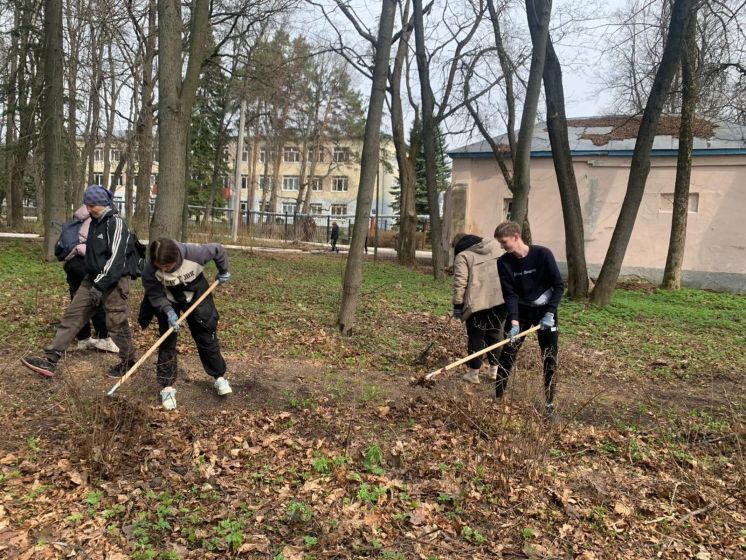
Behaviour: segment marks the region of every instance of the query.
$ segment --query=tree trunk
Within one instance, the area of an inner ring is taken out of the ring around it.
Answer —
[[[234,243],[237,241],[238,233],[238,227],[241,216],[240,206],[241,182],[241,168],[242,156],[244,148],[246,108],[247,102],[243,97],[240,102],[239,128],[238,132],[237,151],[234,159],[235,163],[235,189],[233,199],[233,211],[232,234],[232,239]],[[220,153],[223,153],[221,148]]]
[[[588,297],[589,283],[584,248],[584,230],[582,213],[569,143],[561,66],[550,37],[547,43],[547,55],[543,75],[545,93],[547,108],[547,125],[560,196],[564,223],[568,274],[568,296],[577,299],[583,299]]]
[[[666,263],[661,288],[673,290],[681,288],[681,276],[685,247],[688,214],[693,142],[694,137],[693,130],[699,87],[699,70],[697,66],[696,7],[692,11],[687,27],[686,46],[682,54],[681,66],[682,72],[682,103],[679,136],[679,145],[675,183],[671,231]]]
[[[356,311],[359,302],[362,279],[363,249],[366,236],[380,153],[380,134],[383,108],[386,92],[387,78],[396,7],[396,0],[383,0],[375,52],[375,60],[371,92],[361,157],[361,167],[354,228],[345,273],[341,306],[338,318],[338,326],[341,334],[348,336],[352,334]]]
[[[530,188],[530,159],[531,147],[546,56],[548,37],[548,29],[551,11],[551,2],[547,0],[526,0],[527,16],[529,20],[535,19],[535,25],[530,26],[532,43],[532,55],[528,81],[521,120],[520,129],[515,151],[512,155],[513,161],[514,187],[512,205],[512,220],[522,224],[528,219],[528,199]]]
[[[182,55],[182,28],[181,3],[177,0],[163,0],[158,2],[159,72],[159,182],[154,214],[150,229],[150,239],[161,237],[182,239],[184,233],[182,221],[186,198],[185,178],[187,170],[186,163],[188,132],[200,71],[206,56],[209,33],[208,11],[210,2],[206,0],[194,0],[189,33],[189,52],[185,78],[181,80],[184,61]]]
[[[156,0],[149,0],[147,36],[144,42],[143,51],[142,88],[140,95],[141,105],[135,130],[138,153],[138,161],[135,202],[134,226],[142,231],[148,226],[150,219],[150,207],[151,179],[153,159],[153,128],[154,124],[153,107],[154,80],[153,71],[153,64],[156,48]]]
[[[45,40],[44,63],[44,73],[45,79],[43,112],[42,117],[44,141],[44,177],[45,199],[44,224],[44,250],[47,260],[54,259],[54,247],[57,237],[54,233],[54,222],[61,223],[66,219],[65,204],[63,145],[63,61],[62,0],[46,0],[44,14],[44,34]]]
[[[9,74],[6,86],[6,109],[5,122],[6,126],[5,143],[6,201],[6,222],[9,227],[15,227],[14,218],[14,207],[23,202],[15,200],[10,179],[12,175],[15,163],[16,122],[18,63],[18,38],[16,33],[11,33],[8,56],[10,63]],[[17,8],[14,12],[13,26],[17,29],[19,17]]]
[[[414,163],[419,149],[419,144],[410,146],[408,151],[403,113],[401,89],[402,75],[409,48],[409,44],[413,27],[407,24],[408,17],[406,9],[401,18],[402,23],[405,27],[401,35],[390,76],[391,92],[391,111],[392,135],[399,170],[400,204],[399,236],[397,250],[397,258],[400,265],[412,267],[416,264],[416,231],[417,221],[415,201],[416,197],[416,181]],[[415,111],[414,130],[420,127],[419,111]],[[410,159],[410,153],[415,156]]]
[[[432,252],[433,277],[439,279],[443,278],[446,259],[446,254],[442,245],[441,222],[438,202],[436,148],[437,127],[434,121],[434,99],[430,82],[427,55],[425,48],[424,22],[421,0],[413,0],[413,12],[415,39],[415,48],[421,92],[422,104],[422,131],[424,150],[427,191],[430,217],[430,236]]]
[[[626,194],[620,212],[598,280],[592,294],[592,302],[598,305],[610,304],[643,195],[650,166],[650,154],[655,136],[658,120],[670,89],[671,81],[680,61],[685,39],[686,31],[694,0],[674,0],[666,45],[643,113],[631,163]]]

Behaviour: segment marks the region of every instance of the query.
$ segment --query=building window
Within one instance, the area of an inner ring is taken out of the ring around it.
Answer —
[[[347,215],[347,205],[345,204],[332,204],[331,207],[331,215],[334,216],[343,216]]]
[[[300,162],[301,157],[300,156],[300,151],[297,147],[285,146],[283,152],[283,158],[285,162]]]
[[[673,213],[674,194],[672,193],[660,193],[659,212],[662,213]],[[688,213],[697,213],[699,205],[699,193],[690,193],[688,203]]]
[[[504,221],[510,221],[512,214],[512,198],[503,198],[503,211]]]
[[[258,203],[258,207],[260,212],[271,212],[271,208],[270,203],[269,201],[265,201],[263,204],[261,200]]]
[[[100,149],[94,149],[94,161],[102,161],[102,150]]]
[[[318,161],[323,161],[323,148],[318,147],[314,148],[309,148],[307,156],[307,161],[311,162]]]
[[[261,191],[265,191],[270,189],[270,177],[268,176],[261,176],[259,182]]]
[[[309,207],[311,216],[312,215],[322,215],[323,209],[323,205],[320,203],[311,203]]]
[[[283,184],[282,191],[299,191],[299,176],[283,176]]]
[[[334,162],[341,163],[347,162],[349,159],[349,148],[343,148],[335,147],[333,150],[332,158]]]
[[[153,174],[151,174],[150,179],[150,185],[153,186],[155,185],[157,180],[157,176]]]
[[[117,149],[111,149],[110,152],[110,160],[113,161],[119,161],[120,157],[120,151]]]
[[[282,205],[282,209],[283,213],[288,214],[295,214],[296,210],[296,203],[294,202],[283,202]]]
[[[312,177],[310,181],[311,189],[311,191],[316,192],[322,191],[323,189],[323,181],[321,177]]]
[[[348,192],[348,177],[344,176],[335,176],[332,180],[332,191],[337,192]]]
[[[241,189],[247,189],[248,187],[249,180],[247,175],[241,175]]]
[[[249,153],[248,150],[243,150],[242,152],[242,156],[241,158],[242,162],[248,162],[249,157]]]
[[[118,186],[122,186],[123,184],[123,176],[124,175],[120,174],[116,177],[116,185]]]
[[[94,173],[93,178],[93,180],[94,184],[98,185],[102,185],[103,177],[104,176],[100,173]]]
[[[268,161],[267,156],[268,158],[268,152],[265,148],[261,148],[260,151],[259,158],[261,163],[267,163]],[[273,154],[270,154],[270,158],[271,156]]]

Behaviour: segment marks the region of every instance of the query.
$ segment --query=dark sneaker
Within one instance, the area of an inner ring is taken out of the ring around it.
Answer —
[[[135,360],[129,360],[125,361],[122,361],[115,365],[110,368],[107,372],[107,376],[111,378],[119,378],[125,375],[128,370],[136,363]]]
[[[26,356],[21,358],[21,362],[28,368],[36,372],[45,377],[54,377],[57,366],[57,362],[49,360],[47,357],[42,357]]]

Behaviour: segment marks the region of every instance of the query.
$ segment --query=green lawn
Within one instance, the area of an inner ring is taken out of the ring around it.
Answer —
[[[358,367],[371,367],[385,370],[400,367],[404,357],[408,363],[432,340],[439,340],[432,332],[446,328],[443,318],[450,309],[451,279],[436,283],[431,276],[402,268],[390,261],[365,264],[361,303],[353,338],[339,338],[334,325],[340,301],[345,259],[329,255],[280,255],[233,253],[231,257],[233,280],[217,294],[222,336],[227,351],[244,355],[259,351],[283,357],[301,357]],[[746,297],[686,289],[677,292],[618,290],[613,304],[601,309],[566,300],[559,312],[564,341],[611,353],[632,372],[652,371],[657,375],[677,374],[684,375],[715,371],[746,372],[745,342]],[[47,343],[50,336],[49,322],[58,318],[68,298],[61,264],[41,262],[38,241],[1,241],[0,246],[0,337],[5,347],[17,348]],[[142,294],[139,282],[132,297],[134,316]],[[447,348],[447,354],[457,357],[463,348]]]

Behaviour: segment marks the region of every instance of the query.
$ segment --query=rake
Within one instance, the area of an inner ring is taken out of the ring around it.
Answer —
[[[424,378],[427,381],[434,379],[437,375],[450,370],[469,361],[474,358],[503,346],[511,342],[511,338],[507,338],[502,341],[485,348],[438,369],[427,374]],[[518,334],[515,338],[519,338],[524,337],[533,332],[538,331],[541,327],[541,325],[536,325]]]
[[[174,331],[173,327],[170,327],[153,345],[122,377],[107,393],[108,396],[113,396],[116,391],[153,353]],[[208,295],[219,285],[219,281],[215,280],[208,288],[179,318],[176,324],[181,324]]]

